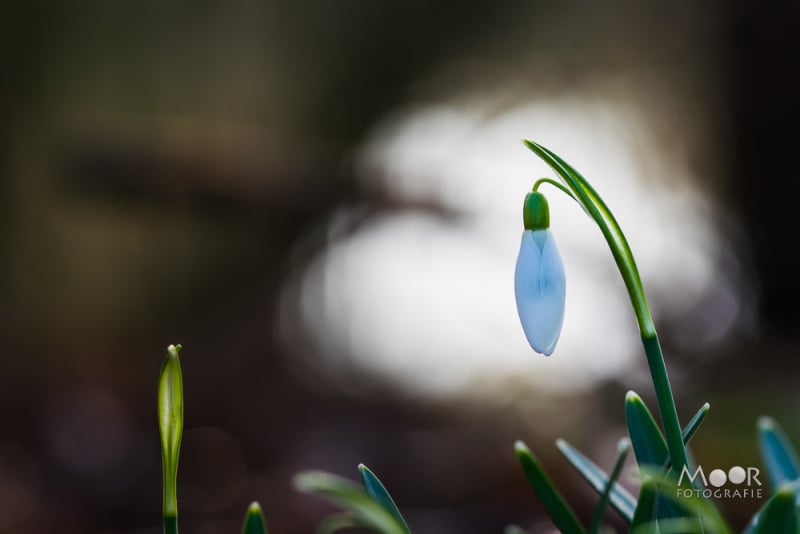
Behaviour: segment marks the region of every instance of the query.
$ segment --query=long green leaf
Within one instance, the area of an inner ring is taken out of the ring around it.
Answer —
[[[786,484],[780,490],[788,491],[794,494],[795,504],[796,509],[800,514],[800,478],[794,482]],[[762,513],[769,503],[771,501],[767,501],[753,516],[748,525],[743,532],[745,534],[754,534],[760,521]],[[800,517],[797,518],[800,522]]]
[[[556,441],[556,445],[559,450],[585,480],[600,494],[606,486],[609,477],[607,473],[600,468],[565,440],[561,439]],[[637,505],[636,499],[624,488],[618,484],[614,484],[610,497],[610,504],[626,521],[631,522]],[[696,413],[684,429],[682,435],[685,444],[688,444],[709,412],[710,405],[706,402]],[[669,458],[664,465],[665,470],[669,468]]]
[[[267,530],[261,508],[258,502],[253,502],[249,506],[244,519],[242,529],[242,534],[267,534]]]
[[[647,533],[652,532],[657,532],[657,525],[656,520],[658,517],[657,502],[658,504],[657,485],[655,480],[648,478],[642,482],[639,494],[638,500],[631,524],[631,532],[640,530]]]
[[[798,528],[797,511],[795,505],[795,498],[794,491],[790,486],[785,486],[778,490],[767,502],[759,513],[755,527],[754,534],[797,534]]]
[[[600,468],[565,440],[560,439],[555,442],[557,447],[562,454],[575,468],[578,472],[592,487],[598,494],[602,493],[608,484],[609,476]],[[636,506],[636,499],[623,487],[619,483],[611,485],[610,504],[626,521],[631,522]]]
[[[680,518],[668,518],[641,525],[634,529],[631,529],[630,534],[708,534],[701,521],[696,518],[682,517]]]
[[[654,484],[655,494],[651,497],[655,499],[655,504],[650,512],[651,522],[657,522],[660,529],[662,522],[666,525],[678,525],[682,523],[679,519],[687,520],[687,524],[691,524],[692,520],[699,522],[705,534],[730,534],[730,529],[712,501],[701,497],[693,488],[679,487],[676,481],[671,475],[663,473],[660,468],[646,468],[642,471],[643,481],[643,489],[648,483]],[[665,504],[670,505],[677,510],[681,510],[684,517],[664,517],[660,507]],[[648,511],[645,507],[641,512],[646,515]],[[644,498],[640,493],[640,504]],[[638,508],[635,516],[639,514]]]
[[[705,402],[695,414],[683,430],[682,433],[682,438],[685,445],[687,445],[695,434],[706,417],[710,409],[710,404]],[[671,466],[671,458],[668,457],[665,461],[663,467],[666,472]]]
[[[317,529],[317,534],[332,534],[340,530],[345,529],[364,527],[354,516],[351,512],[340,512],[326,517],[320,524]]]
[[[632,443],[636,460],[639,466],[663,466],[668,456],[668,452],[665,440],[652,415],[640,397],[634,391],[628,391],[625,401],[626,409],[626,417],[629,433]]]
[[[710,411],[710,405],[707,401],[698,410],[683,430],[682,433],[682,437],[684,444],[688,444]]]
[[[798,457],[793,447],[783,431],[775,421],[767,416],[762,416],[758,422],[758,435],[761,452],[770,481],[771,487],[775,490],[785,484],[800,478],[800,470],[798,466]]]
[[[406,528],[398,522],[394,516],[382,506],[372,499],[359,485],[351,481],[329,473],[318,471],[306,471],[296,474],[293,480],[294,486],[300,491],[316,495],[325,499],[353,513],[354,517],[360,525],[376,530],[383,534],[408,534]]]
[[[630,442],[623,438],[618,445],[618,452],[616,460],[610,476],[602,493],[599,501],[595,509],[589,531],[592,534],[598,533],[613,489],[621,473],[630,448]]]
[[[360,476],[366,492],[369,496],[394,516],[397,521],[405,528],[406,532],[411,532],[406,522],[388,491],[375,474],[364,464],[359,464],[358,468]]]
[[[548,514],[556,527],[564,534],[584,534],[585,530],[561,494],[556,488],[536,458],[523,442],[517,441],[515,445],[515,451],[525,474],[530,484],[541,500]]]
[[[669,454],[665,440],[653,417],[642,399],[634,391],[629,391],[626,397],[626,416],[629,433],[633,446],[634,452],[640,472],[652,469],[661,468],[668,460]],[[658,518],[679,517],[687,515],[687,510],[675,505],[675,503],[659,498],[656,507]]]

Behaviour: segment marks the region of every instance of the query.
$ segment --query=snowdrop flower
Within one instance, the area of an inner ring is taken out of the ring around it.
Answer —
[[[545,196],[534,191],[527,194],[523,209],[524,229],[515,271],[515,294],[518,313],[526,338],[533,349],[548,356],[553,353],[561,331],[564,315],[565,293],[565,276],[562,262],[549,227],[549,209]]]

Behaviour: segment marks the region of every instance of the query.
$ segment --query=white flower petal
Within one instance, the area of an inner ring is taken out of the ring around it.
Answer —
[[[552,354],[559,338],[564,317],[565,287],[565,276],[562,262],[550,230],[524,230],[515,272],[515,293],[518,312],[525,335],[533,349],[546,355]]]

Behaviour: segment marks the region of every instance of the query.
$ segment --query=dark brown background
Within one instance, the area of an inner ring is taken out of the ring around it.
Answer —
[[[488,90],[511,74],[536,94],[615,75],[661,87],[664,99],[693,100],[715,152],[693,155],[692,165],[744,230],[737,253],[754,273],[747,281],[758,300],[754,332],[713,348],[716,357],[698,363],[690,353],[671,350],[670,363],[682,375],[681,417],[707,399],[715,406],[694,451],[723,463],[745,455],[758,462],[753,429],[756,416],[769,411],[799,437],[796,414],[798,263],[796,227],[798,82],[800,9],[794,2],[641,2],[622,0],[602,3],[507,2],[485,6],[459,2],[171,2],[78,2],[3,2],[0,11],[0,493],[0,532],[159,532],[160,460],[155,419],[155,381],[165,346],[183,343],[187,409],[179,488],[183,529],[188,532],[236,532],[248,501],[258,498],[275,533],[308,532],[330,508],[291,489],[290,476],[301,468],[318,467],[355,477],[354,465],[363,460],[379,473],[418,532],[498,533],[510,522],[545,531],[540,506],[516,467],[510,444],[522,437],[535,447],[584,517],[591,512],[592,497],[554,452],[547,420],[537,434],[520,435],[521,422],[510,411],[448,401],[424,402],[388,388],[380,394],[348,395],[301,379],[275,329],[281,286],[313,251],[316,236],[338,206],[362,204],[372,210],[399,209],[361,189],[349,164],[353,152],[382,118],[395,109],[464,90],[464,83]],[[575,444],[592,443],[592,432],[619,431],[624,383],[599,383],[590,405],[596,424],[566,432]],[[731,507],[733,521],[742,525],[758,502]],[[666,347],[681,331],[663,328]]]

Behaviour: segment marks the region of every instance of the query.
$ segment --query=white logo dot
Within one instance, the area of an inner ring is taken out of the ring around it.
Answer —
[[[736,484],[740,484],[745,481],[746,477],[746,472],[744,468],[739,466],[734,466],[729,469],[728,475],[728,479],[731,483]]]
[[[722,487],[726,482],[727,478],[726,474],[723,470],[719,469],[715,469],[709,474],[708,479],[711,484],[716,487]]]

